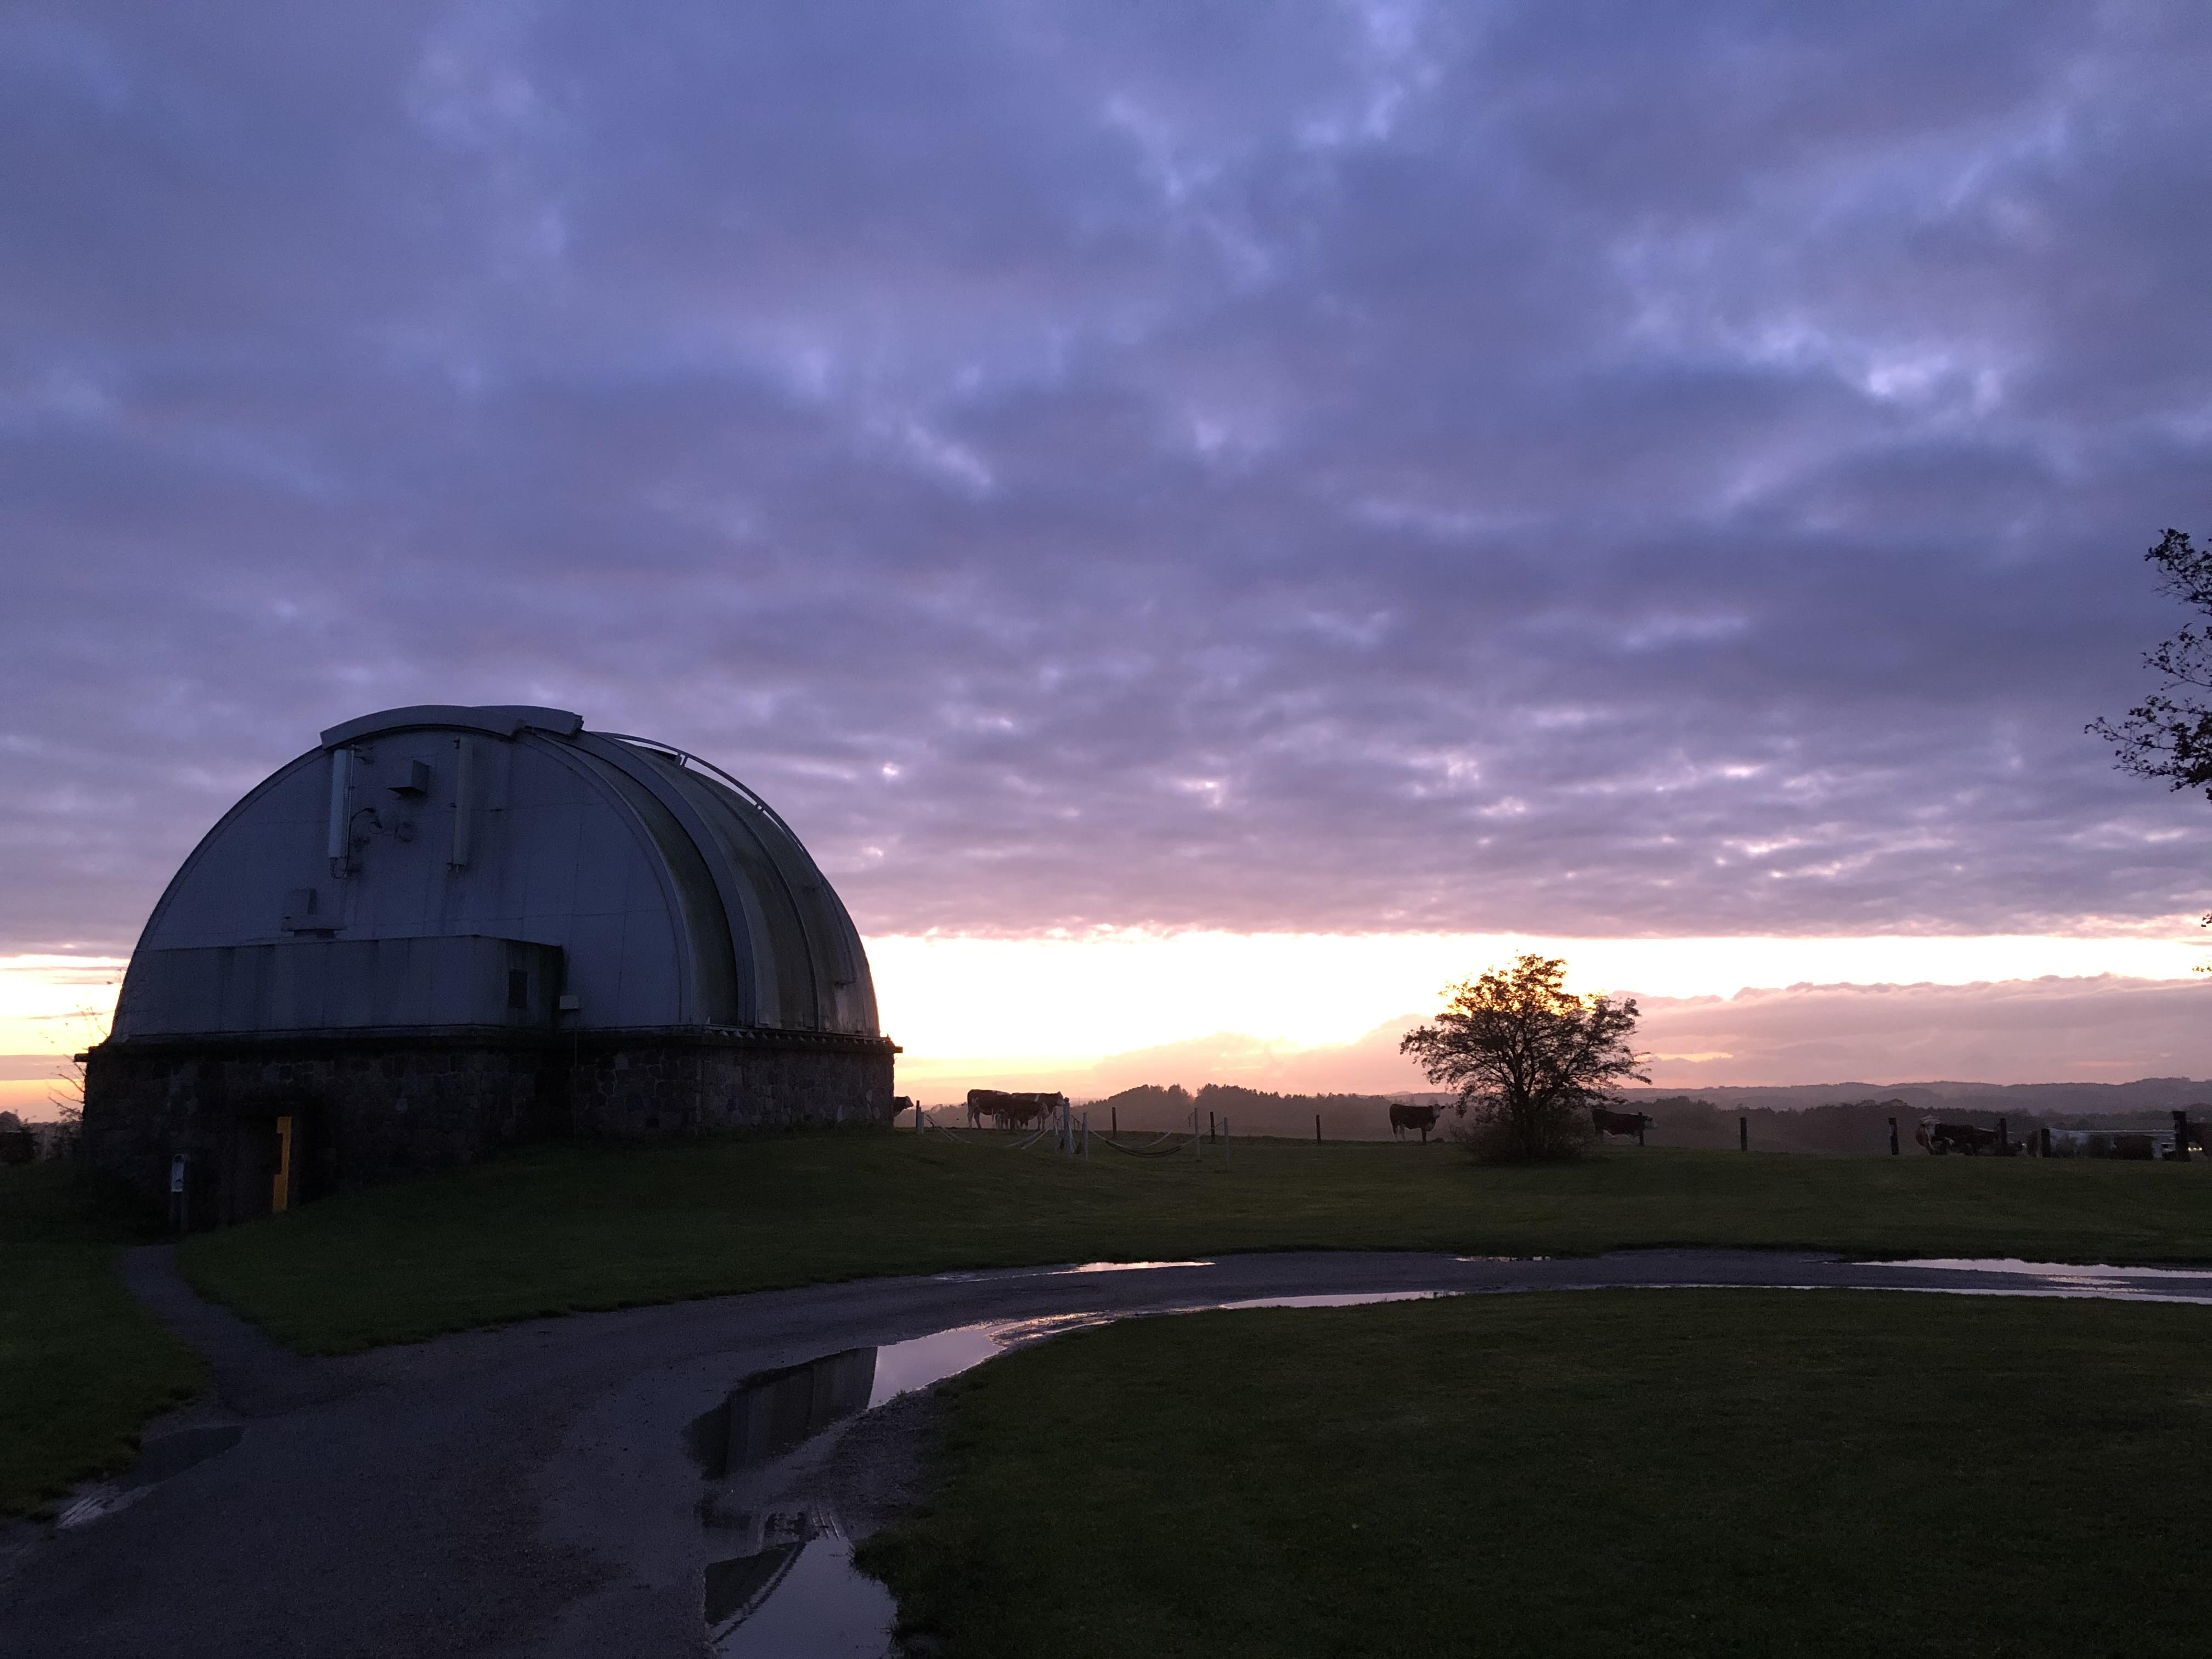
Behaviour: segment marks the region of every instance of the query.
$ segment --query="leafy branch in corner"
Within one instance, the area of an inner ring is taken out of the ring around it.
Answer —
[[[2200,622],[2188,626],[2145,654],[2144,664],[2165,678],[2165,684],[2117,722],[2100,718],[2084,728],[2113,744],[2119,768],[2141,776],[2166,780],[2172,790],[2202,787],[2212,799],[2212,708],[2199,693],[2212,693],[2212,628]],[[2212,620],[2212,548],[2196,550],[2188,533],[2171,527],[2144,557],[2159,569],[2159,589]]]

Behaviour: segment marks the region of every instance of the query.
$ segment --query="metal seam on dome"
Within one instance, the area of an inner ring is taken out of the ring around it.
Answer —
[[[814,861],[798,836],[775,810],[755,792],[714,763],[670,744],[629,735],[595,731],[592,734],[654,750],[675,758],[681,768],[695,765],[731,787],[742,799],[759,811],[793,841],[811,866]]]

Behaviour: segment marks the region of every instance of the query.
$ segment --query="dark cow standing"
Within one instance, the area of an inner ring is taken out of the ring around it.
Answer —
[[[1651,1121],[1647,1115],[1616,1113],[1602,1107],[1592,1107],[1593,1126],[1600,1135],[1634,1135],[1639,1146],[1644,1145],[1644,1133]]]
[[[988,1121],[1001,1128],[1024,1128],[1048,1120],[1068,1104],[1063,1093],[1046,1091],[1018,1092],[973,1088],[968,1092],[967,1103],[970,1127]]]
[[[1430,1130],[1434,1127],[1442,1109],[1437,1105],[1419,1106],[1394,1103],[1389,1107],[1389,1115],[1394,1135],[1402,1140],[1406,1129],[1419,1129],[1425,1145]]]
[[[1996,1149],[2000,1138],[1996,1129],[1963,1124],[1921,1123],[1916,1133],[1916,1141],[1930,1153],[1940,1155],[1954,1152],[1972,1156]]]

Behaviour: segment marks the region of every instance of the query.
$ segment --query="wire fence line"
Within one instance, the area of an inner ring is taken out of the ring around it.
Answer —
[[[937,1121],[931,1109],[916,1104],[915,1133],[945,1136],[957,1143],[982,1145],[1015,1152],[1027,1151],[1051,1137],[1056,1152],[1067,1156],[1089,1156],[1094,1141],[1127,1157],[1154,1158],[1180,1154],[1187,1149],[1199,1158],[1209,1139],[1218,1144],[1224,1169],[1229,1168],[1230,1139],[1228,1119],[1210,1120],[1207,1130],[1201,1133],[1195,1109],[1192,1111],[1189,1129],[1165,1131],[1142,1145],[1127,1145],[1114,1135],[1091,1130],[1087,1111],[1078,1113],[1066,1104],[1034,1131],[1014,1141],[998,1138],[1006,1132],[984,1132],[972,1126],[962,1130]]]

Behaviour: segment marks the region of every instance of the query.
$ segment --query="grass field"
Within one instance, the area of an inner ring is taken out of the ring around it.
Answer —
[[[1238,1141],[1224,1172],[1218,1149],[1146,1162],[1099,1151],[1087,1161],[981,1141],[868,1131],[656,1146],[550,1145],[440,1177],[333,1197],[273,1219],[194,1237],[181,1256],[191,1282],[304,1352],[337,1352],[531,1316],[860,1277],[1070,1261],[1175,1259],[1264,1249],[1407,1248],[1485,1254],[1576,1254],[1627,1246],[1698,1244],[2112,1261],[2212,1261],[2212,1165],[1948,1158],[1847,1158],[1623,1148],[1563,1168],[1484,1170],[1448,1145]]]
[[[125,1467],[135,1454],[137,1430],[148,1418],[198,1393],[205,1378],[198,1358],[156,1322],[124,1288],[115,1267],[122,1243],[146,1236],[144,1213],[70,1162],[51,1163],[0,1170],[0,1516],[33,1511],[81,1480]]]
[[[1932,1656],[2140,1659],[2203,1652],[2203,1591],[2196,1557],[2212,1448],[2202,1432],[2212,1309],[1850,1292],[1663,1291],[1486,1297],[1332,1310],[1248,1311],[1138,1320],[1053,1340],[945,1384],[933,1510],[862,1548],[861,1563],[891,1583],[907,1620],[967,1659],[1037,1656]]]

